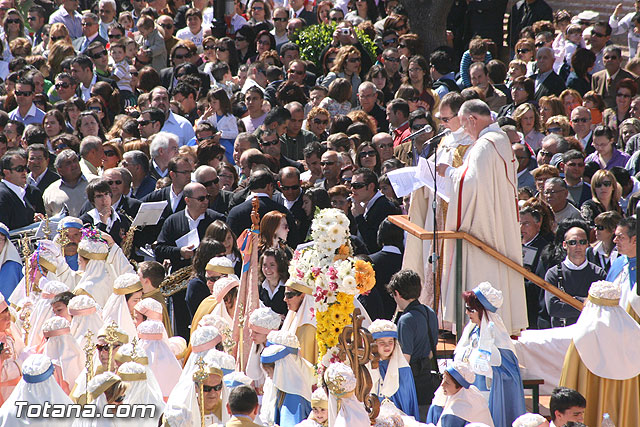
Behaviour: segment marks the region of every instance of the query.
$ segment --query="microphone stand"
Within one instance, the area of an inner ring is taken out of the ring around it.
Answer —
[[[433,233],[431,253],[427,261],[432,265],[433,285],[434,289],[433,298],[433,308],[437,313],[437,302],[438,298],[437,293],[438,262],[440,257],[438,253],[437,242],[438,242],[437,217],[437,173],[436,169],[437,165],[437,145],[436,143],[433,150],[434,162],[434,168],[431,172],[434,182],[434,193],[431,205],[431,207],[433,218]],[[431,150],[431,145],[434,139],[446,136],[449,132],[444,131],[434,136],[424,143],[420,154],[418,155],[423,157],[428,158]],[[425,153],[425,148],[427,149]]]

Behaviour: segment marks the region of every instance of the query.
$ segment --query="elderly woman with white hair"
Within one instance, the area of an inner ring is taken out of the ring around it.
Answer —
[[[462,297],[465,303],[465,309],[470,320],[463,332],[454,352],[454,360],[468,363],[475,374],[474,384],[478,389],[488,400],[488,405],[495,425],[499,427],[509,426],[518,417],[526,412],[521,374],[513,343],[501,317],[497,312],[503,304],[503,293],[487,282],[482,282],[471,291],[463,292]]]
[[[427,422],[435,424],[439,427],[461,427],[473,422],[482,423],[492,427],[494,426],[493,420],[488,408],[487,401],[473,384],[476,376],[466,363],[455,361],[444,371],[442,383],[427,414]],[[444,397],[444,406],[441,405]]]

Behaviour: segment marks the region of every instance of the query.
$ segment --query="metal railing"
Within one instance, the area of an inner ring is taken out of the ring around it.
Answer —
[[[456,264],[455,273],[456,295],[456,322],[457,336],[460,337],[464,323],[464,311],[462,301],[462,242],[465,241],[477,247],[487,254],[515,271],[531,282],[554,295],[564,302],[581,311],[583,307],[583,303],[570,295],[531,272],[522,266],[475,237],[465,232],[443,231],[436,231],[436,239],[456,239]],[[389,217],[389,221],[421,240],[429,240],[433,239],[433,232],[428,231],[410,221],[407,215],[394,215]]]

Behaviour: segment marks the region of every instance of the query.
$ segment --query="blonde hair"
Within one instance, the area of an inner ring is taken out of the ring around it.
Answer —
[[[593,176],[591,180],[591,185],[592,201],[605,208],[607,207],[596,196],[595,188],[597,184],[601,184],[606,178],[610,179],[613,185],[613,192],[611,198],[610,205],[616,210],[620,209],[618,204],[622,194],[622,190],[621,186],[617,181],[615,177],[611,171],[604,169],[599,169]]]
[[[525,103],[518,106],[513,113],[513,117],[516,122],[518,130],[522,131],[521,121],[523,116],[529,111],[533,111],[534,115],[534,130],[541,132],[543,131],[540,115],[538,109],[529,103]]]

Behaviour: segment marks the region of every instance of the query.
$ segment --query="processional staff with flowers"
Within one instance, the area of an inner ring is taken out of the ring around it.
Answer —
[[[375,284],[375,273],[372,266],[369,262],[353,259],[350,241],[349,220],[340,209],[322,209],[315,215],[311,228],[311,235],[314,245],[295,252],[294,256],[289,268],[291,280],[299,282],[312,289],[315,301],[314,310],[317,325],[316,336],[318,347],[318,369],[321,373],[331,363],[341,361],[339,357],[338,339],[345,326],[351,322],[350,316],[354,310],[354,297],[359,294],[367,294]]]

